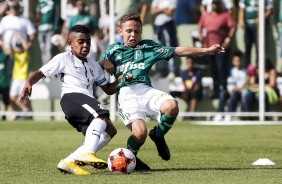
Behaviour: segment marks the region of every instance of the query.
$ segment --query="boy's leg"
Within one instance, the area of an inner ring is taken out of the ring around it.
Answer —
[[[58,169],[62,172],[67,173],[71,173],[79,175],[87,175],[88,173],[88,171],[83,170],[79,165],[75,166],[74,164],[76,164],[75,162],[77,162],[77,158],[81,157],[81,155],[84,155],[85,158],[85,145],[82,145],[76,150],[72,153],[66,158],[60,161],[60,162],[58,165]],[[116,134],[116,130],[114,126],[112,125],[106,124],[108,125],[105,132],[103,132],[100,137],[99,141],[96,148],[96,152],[98,151],[110,142],[112,137]],[[83,165],[85,164],[83,163],[79,163],[77,164]],[[106,132],[107,130],[109,133]],[[92,157],[91,154],[90,157]],[[100,169],[100,167],[97,168]],[[77,170],[77,171],[74,170],[78,169]],[[96,163],[95,166],[97,165]]]
[[[132,133],[132,135],[128,138],[127,143],[127,148],[133,152],[136,157],[136,165],[135,170],[150,170],[150,167],[146,164],[140,159],[136,156],[138,154],[139,150],[146,140],[147,134],[147,128],[144,120],[139,119],[141,120],[136,120],[132,123],[127,126],[131,131]]]
[[[159,118],[159,122],[158,126],[151,130],[149,133],[150,138],[153,140],[156,145],[159,155],[165,160],[169,160],[170,158],[170,152],[166,142],[164,138],[164,136],[170,129],[174,123],[178,114],[179,110],[178,107],[178,103],[169,95],[162,95],[156,103],[156,104],[160,103],[159,108],[161,114]]]
[[[167,133],[174,123],[176,117],[171,116],[164,114],[162,114],[161,117],[161,123],[160,123],[151,130],[150,129],[149,135],[156,145],[158,152],[162,159],[167,161],[168,160],[170,159],[170,152],[166,142],[164,138],[164,135]]]
[[[100,141],[100,137],[105,131],[107,126],[109,126],[108,121],[109,112],[104,108],[100,107],[103,106],[95,99],[83,94],[79,93],[71,93],[63,95],[61,99],[61,106],[69,123],[75,128],[76,128],[78,132],[82,132],[85,137],[84,145],[83,146],[83,150],[74,152],[71,157],[75,160],[77,164],[82,165],[90,165],[98,169],[105,169],[107,166],[107,162],[103,160],[96,157],[96,152],[109,142],[111,139],[101,136],[108,140],[104,140],[103,145]],[[110,135],[115,136],[116,131],[113,125],[112,126],[115,131]],[[98,144],[101,143],[101,145]]]
[[[102,133],[105,131],[107,124],[104,120],[97,118],[93,120],[88,127],[85,135],[85,139],[83,147],[84,149],[84,153],[82,153],[76,156],[76,163],[80,165],[90,165],[98,169],[103,169],[107,168],[107,162],[103,160],[96,157],[96,155],[97,149],[101,134]]]
[[[116,135],[117,131],[115,127],[111,121],[111,120],[107,118],[103,119],[107,122],[107,126],[105,130],[106,131],[102,133],[96,149],[96,153],[97,152],[108,144],[115,135]]]

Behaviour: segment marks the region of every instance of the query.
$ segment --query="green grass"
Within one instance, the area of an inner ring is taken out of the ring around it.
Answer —
[[[155,146],[149,138],[139,153],[139,157],[149,164],[152,170],[148,172],[134,172],[129,175],[113,174],[108,170],[94,170],[90,167],[85,168],[94,174],[86,176],[65,175],[59,172],[56,168],[58,162],[77,148],[83,141],[83,136],[79,134],[66,122],[33,122],[26,121],[22,122],[0,122],[0,184],[15,184],[50,183],[58,184],[99,183],[144,184],[190,183],[193,184],[199,183],[212,184],[267,184],[282,183],[282,126],[203,126],[193,125],[187,122],[177,122],[170,132],[167,134],[166,139],[171,150],[171,161],[163,161],[158,156]],[[130,133],[119,121],[116,125],[118,129],[118,133],[111,143],[98,153],[99,157],[106,159],[109,153],[114,149],[118,147],[125,147],[126,140]],[[275,162],[276,166],[253,166],[252,163],[260,158],[268,158]],[[149,122],[147,128],[151,128],[157,123]]]

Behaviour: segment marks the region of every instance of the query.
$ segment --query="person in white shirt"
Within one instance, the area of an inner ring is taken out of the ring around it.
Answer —
[[[175,47],[178,46],[177,32],[174,20],[174,14],[176,7],[177,0],[153,0],[151,6],[151,13],[155,16],[154,23],[154,27],[155,41],[156,41],[162,45]],[[173,56],[168,62],[168,76],[167,74],[168,79],[172,79],[175,77],[176,69],[177,62],[174,61],[176,60]],[[161,60],[156,63],[156,70],[157,76],[165,77],[166,75],[166,70],[165,63]]]
[[[60,103],[66,119],[77,131],[82,133],[85,137],[84,144],[66,158],[61,160],[58,165],[58,169],[63,172],[79,175],[86,175],[91,174],[79,166],[90,165],[98,169],[103,169],[107,168],[107,162],[96,157],[96,152],[109,143],[116,133],[116,129],[109,118],[109,112],[104,105],[98,102],[93,95],[93,85],[99,86],[109,95],[116,93],[115,86],[119,83],[116,81],[110,84],[105,77],[104,71],[98,63],[92,58],[87,56],[90,50],[91,40],[90,35],[90,31],[86,26],[80,25],[74,25],[69,33],[68,44],[72,50],[66,51],[57,55],[38,70],[32,73],[28,79],[22,91],[20,98],[20,102],[22,102],[31,95],[33,85],[37,83],[41,78],[50,77],[54,75],[62,82],[61,99]]]
[[[225,105],[228,99],[229,99],[228,108],[227,112],[236,112],[238,106],[241,101],[243,92],[246,84],[247,78],[247,72],[245,68],[242,66],[244,66],[243,59],[243,53],[239,50],[237,50],[233,52],[232,60],[232,64],[233,66],[230,71],[230,74],[228,78],[228,83],[227,88],[226,90],[222,90],[219,95],[219,104],[218,111],[219,113],[215,116],[214,121],[223,121],[221,120],[227,121],[227,122],[232,120],[232,116],[230,114],[226,114],[224,117],[220,112],[225,112]]]
[[[210,12],[212,9],[212,0],[202,0],[200,8],[201,14],[205,13],[206,12]],[[233,6],[232,0],[222,0],[222,2],[224,6],[225,9],[231,13],[231,8],[232,10]]]
[[[7,48],[10,46],[10,41],[14,30],[18,32],[22,35],[24,40],[26,41],[28,48],[31,48],[32,44],[33,41],[35,37],[36,31],[31,21],[26,17],[22,15],[21,14],[21,6],[18,1],[14,1],[13,3],[10,3],[8,8],[9,10],[9,14],[3,17],[0,23],[0,39],[3,40]],[[13,46],[15,47],[16,40],[12,40],[13,42]]]

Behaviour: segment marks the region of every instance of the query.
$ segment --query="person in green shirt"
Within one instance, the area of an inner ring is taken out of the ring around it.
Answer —
[[[240,6],[238,17],[238,26],[244,29],[244,36],[245,50],[244,67],[247,68],[249,64],[252,64],[251,60],[252,46],[255,45],[255,49],[256,53],[255,58],[255,63],[257,66],[258,62],[258,38],[259,10],[259,0],[239,0],[239,8]],[[273,4],[272,0],[265,0],[265,29],[266,29],[271,26],[270,22],[270,17],[273,11]]]
[[[0,41],[0,95],[2,96],[2,100],[4,105],[3,111],[7,111],[10,105],[10,100],[9,96],[11,77],[11,73],[9,64],[10,58],[10,51],[6,50],[2,41]],[[6,120],[6,116],[4,114],[2,117],[2,120]]]
[[[41,52],[41,57],[42,63],[43,65],[47,63],[52,57],[52,51],[53,47],[51,41],[51,37],[55,34],[57,34],[59,30],[60,18],[60,4],[58,1],[54,0],[39,0],[37,4],[36,11],[36,18],[38,22],[38,39]]]
[[[127,148],[136,155],[141,147],[145,142],[147,135],[146,116],[158,121],[159,123],[149,132],[149,136],[156,145],[159,154],[163,160],[170,160],[170,152],[166,142],[164,136],[170,129],[174,123],[179,112],[178,103],[171,95],[153,88],[149,76],[150,68],[159,60],[168,60],[174,56],[178,56],[182,57],[204,55],[211,55],[224,52],[224,48],[217,44],[207,48],[199,48],[184,46],[175,47],[163,46],[151,40],[141,40],[142,28],[142,23],[139,14],[129,12],[123,15],[120,19],[119,35],[123,38],[124,44],[118,43],[111,44],[99,60],[100,64],[108,73],[113,74],[120,81],[116,88],[118,95],[118,112],[125,125],[132,133],[127,142]],[[136,166],[135,170],[148,170],[151,168],[136,156]]]
[[[83,25],[89,28],[91,32],[90,33],[91,36],[93,36],[98,29],[98,22],[95,16],[90,14],[89,13],[86,9],[87,7],[84,1],[83,0],[79,0],[76,2],[76,6],[78,10],[78,14],[70,17],[70,20],[68,26],[68,30],[70,30],[73,26],[78,25]]]

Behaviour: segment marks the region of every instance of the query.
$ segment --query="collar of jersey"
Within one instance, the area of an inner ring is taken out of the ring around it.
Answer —
[[[83,67],[83,62],[82,64],[83,61],[75,56],[75,55],[72,54],[71,57],[73,61],[75,67]],[[87,64],[87,59],[86,62]]]

